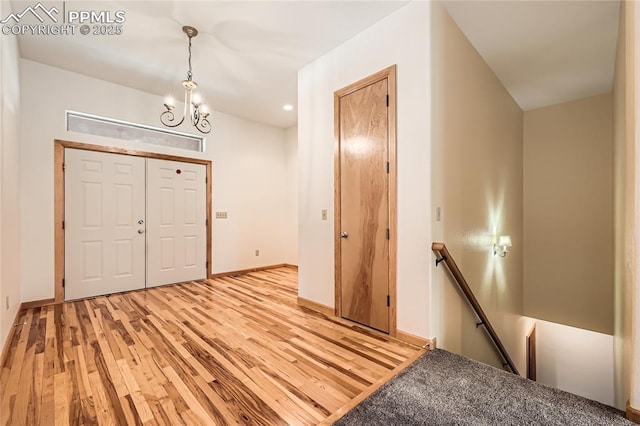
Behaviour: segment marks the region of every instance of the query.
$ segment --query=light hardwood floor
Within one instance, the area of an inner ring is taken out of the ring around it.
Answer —
[[[334,317],[327,317],[296,305],[297,272],[287,267],[242,275],[138,291],[25,310],[19,317],[21,325],[16,331],[0,374],[0,417],[3,425],[100,424],[164,424],[177,425],[230,424],[318,424],[376,383],[424,352],[419,348],[388,339],[383,335]]]

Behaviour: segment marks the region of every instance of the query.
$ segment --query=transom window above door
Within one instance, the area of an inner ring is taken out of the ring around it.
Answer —
[[[139,142],[182,149],[198,152],[205,152],[206,138],[201,136],[192,135],[171,130],[157,128],[140,124],[134,123],[67,110],[66,113],[66,129],[70,131],[130,141]]]

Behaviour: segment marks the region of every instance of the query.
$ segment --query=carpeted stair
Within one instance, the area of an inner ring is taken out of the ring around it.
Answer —
[[[334,425],[475,425],[578,425],[582,426],[611,425],[634,425],[625,419],[623,413],[611,407],[562,391],[539,384],[498,369],[443,350],[434,350],[427,353],[337,421]]]

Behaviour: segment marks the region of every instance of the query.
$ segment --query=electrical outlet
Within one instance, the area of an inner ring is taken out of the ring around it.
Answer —
[[[327,220],[327,209],[323,209],[321,213],[322,220]]]
[[[216,219],[227,219],[228,217],[228,212],[216,211],[215,215]]]
[[[436,221],[441,221],[441,207],[436,207]]]
[[[5,306],[6,310],[8,310],[10,306],[10,303],[9,296],[6,296],[5,301]]]
[[[259,249],[256,249],[255,252],[255,256],[259,256],[260,254],[260,253]]]

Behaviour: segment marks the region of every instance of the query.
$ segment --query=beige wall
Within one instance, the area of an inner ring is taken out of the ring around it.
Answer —
[[[527,316],[613,335],[613,184],[612,97],[610,93],[525,112],[524,117],[524,265],[524,309]]]
[[[432,206],[441,208],[441,221],[432,220],[434,241],[444,241],[520,370],[524,375],[524,335],[531,321],[522,318],[522,270],[523,231],[522,158],[523,112],[453,21],[439,4],[434,4],[432,44],[433,59],[432,154]],[[435,323],[439,324],[438,345],[499,367],[501,363],[482,328],[475,328],[475,318],[443,267],[433,268],[435,295],[433,307],[440,305]],[[497,235],[510,235],[514,246],[506,258],[493,256],[492,244]]]

